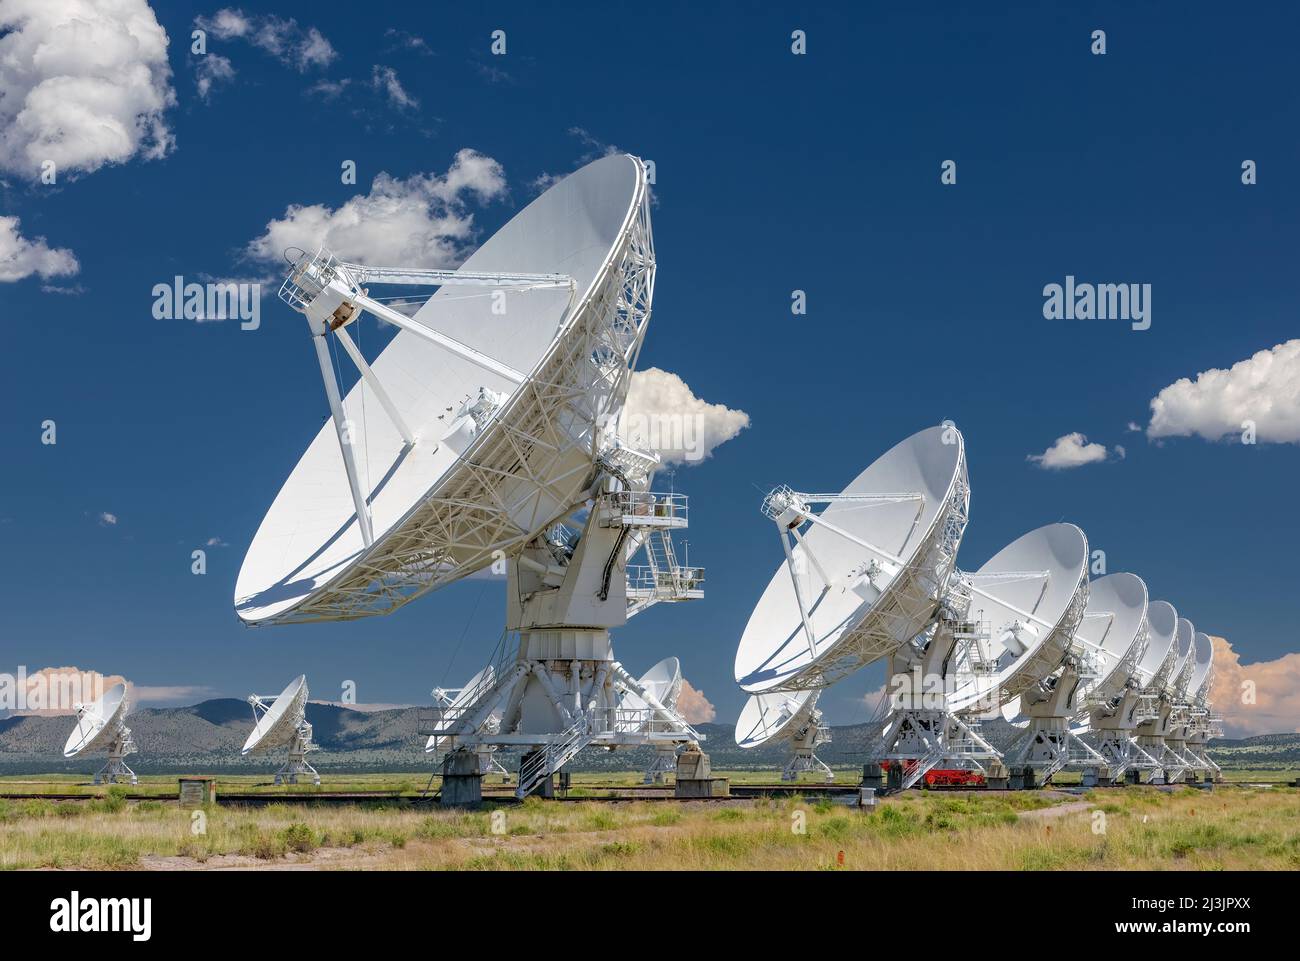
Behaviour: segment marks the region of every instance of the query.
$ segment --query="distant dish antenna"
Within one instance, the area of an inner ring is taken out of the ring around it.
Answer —
[[[1078,527],[1061,523],[1034,529],[1006,546],[975,572],[962,572],[952,581],[935,624],[892,657],[890,686],[892,710],[873,755],[889,761],[893,787],[908,788],[935,767],[990,774],[990,762],[1001,763],[1001,755],[980,733],[981,718],[998,716],[1001,707],[1030,692],[1063,663],[1087,605],[1087,539]]]
[[[75,704],[76,724],[65,743],[64,758],[70,758],[107,751],[108,763],[94,775],[94,783],[139,783],[136,775],[124,762],[122,758],[137,751],[130,729],[124,724],[129,708],[126,685],[118,683],[109,688],[100,698],[88,705]]]
[[[490,664],[474,676],[461,688],[436,688],[431,692],[436,704],[431,710],[422,709],[420,713],[420,733],[429,735],[425,748],[426,753],[444,754],[456,749],[456,740],[452,732],[463,713],[494,685],[496,676],[494,668]],[[480,774],[485,776],[495,773],[508,780],[510,775],[495,757],[497,749],[494,745],[481,745],[477,751]],[[484,720],[483,731],[488,734],[497,734],[500,728],[500,716],[492,713]]]
[[[1188,749],[1187,740],[1196,719],[1194,715],[1196,697],[1209,669],[1212,656],[1212,646],[1207,634],[1195,631],[1191,623],[1180,619],[1178,635],[1178,664],[1166,689],[1166,694],[1170,707],[1163,731],[1166,767],[1165,772],[1166,783],[1180,783],[1187,775],[1196,773],[1203,765],[1196,753]]]
[[[1093,745],[1106,763],[1091,773],[1103,785],[1120,783],[1130,771],[1153,770],[1159,765],[1138,743],[1134,733],[1141,718],[1143,690],[1149,679],[1142,667],[1152,655],[1151,649],[1171,640],[1176,613],[1165,601],[1149,602],[1145,583],[1133,574],[1115,574],[1091,583],[1089,605],[1078,635],[1086,663],[1094,675],[1086,689],[1080,720],[1087,726]],[[1087,616],[1109,611],[1113,617]],[[1157,657],[1148,672],[1160,664]]]
[[[1155,760],[1157,766],[1151,773],[1149,782],[1157,784],[1178,783],[1193,762],[1181,752],[1181,740],[1174,728],[1179,718],[1179,702],[1184,695],[1194,667],[1193,653],[1195,630],[1192,622],[1183,617],[1176,617],[1172,640],[1161,662],[1151,673],[1144,691],[1145,704],[1137,731],[1137,740],[1140,747]]]
[[[683,680],[679,661],[675,656],[660,661],[639,678],[639,683],[657,702],[670,711],[675,711]],[[650,734],[648,728],[653,726],[653,713],[648,702],[632,690],[625,690],[621,699],[619,709],[627,712],[627,719],[620,721],[619,730],[640,734]],[[667,775],[675,771],[676,765],[677,743],[670,741],[655,746],[653,757],[644,774],[644,784],[665,783]]]
[[[615,431],[651,314],[655,269],[647,166],[636,157],[611,154],[581,168],[538,196],[455,270],[375,266],[348,262],[323,249],[296,259],[280,296],[308,321],[331,415],[278,494],[248,550],[236,587],[234,607],[247,624],[347,619],[382,613],[496,563],[505,568],[507,638],[491,684],[448,727],[457,748],[444,762],[444,775],[477,777],[471,754],[482,744],[526,749],[517,794],[525,796],[589,744],[610,749],[668,742],[698,749],[699,735],[676,713],[646,693],[614,657],[609,632],[651,603],[699,598],[703,572],[679,560],[670,535],[688,524],[686,496],[651,492],[658,456],[629,447]],[[347,329],[366,313],[400,329],[374,362],[369,364]],[[372,284],[438,287],[412,318],[398,312],[370,293]],[[345,397],[333,370],[332,342],[352,361],[360,378]],[[632,733],[618,703],[627,689],[646,700],[644,724]],[[465,795],[444,776],[442,797],[445,803],[475,803],[479,785],[465,785]],[[647,552],[646,571],[634,571],[628,560],[636,549]],[[501,718],[496,734],[486,724],[493,713]]]
[[[1202,631],[1195,634],[1195,653],[1196,665],[1189,687],[1190,692],[1185,709],[1185,724],[1184,729],[1185,753],[1192,761],[1192,771],[1214,780],[1219,778],[1222,769],[1207,755],[1206,747],[1212,737],[1222,736],[1222,719],[1212,714],[1211,697],[1213,682],[1213,662],[1214,650],[1211,638]]]
[[[1081,736],[1090,729],[1089,706],[1096,707],[1099,717],[1116,708],[1129,677],[1145,648],[1147,595],[1144,581],[1130,573],[1115,573],[1089,583],[1087,604],[1060,667],[1020,695],[1016,705],[1028,721],[1023,732],[1005,753],[1010,766],[1028,766],[1042,783],[1064,769],[1083,769],[1085,787],[1119,779],[1128,766],[1133,749],[1129,737],[1116,734],[1108,752],[1095,747]]]
[[[743,749],[750,749],[771,743],[788,743],[791,755],[782,772],[782,781],[796,781],[802,772],[819,772],[827,783],[834,780],[833,770],[815,755],[816,748],[831,742],[831,733],[816,705],[821,691],[805,691],[752,695],[747,701],[736,724],[735,741]]]
[[[306,719],[306,707],[309,695],[305,674],[295,678],[276,698],[252,695],[247,699],[253,708],[255,724],[241,751],[244,756],[261,756],[287,747],[289,760],[275,773],[274,783],[278,785],[284,783],[297,784],[300,776],[310,776],[313,784],[320,785],[319,773],[304,759],[307,753],[318,748],[312,741],[312,726]]]

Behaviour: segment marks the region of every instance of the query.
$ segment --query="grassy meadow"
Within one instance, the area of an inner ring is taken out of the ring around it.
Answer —
[[[476,812],[447,811],[394,798],[345,805],[274,803],[263,806],[211,806],[194,812],[175,801],[175,779],[158,778],[130,791],[159,793],[159,799],[127,800],[125,788],[103,789],[91,800],[62,801],[31,797],[0,801],[0,868],[215,869],[607,870],[670,869],[730,870],[1121,869],[1300,869],[1300,790],[1220,786],[1211,792],[1147,787],[1068,792],[913,792],[882,800],[874,813],[813,797],[705,802],[544,800],[489,803]],[[407,790],[404,779],[373,776],[346,780],[356,790]],[[13,779],[0,782],[0,793],[15,792]],[[325,790],[345,789],[331,779]],[[224,779],[218,790],[237,790]]]

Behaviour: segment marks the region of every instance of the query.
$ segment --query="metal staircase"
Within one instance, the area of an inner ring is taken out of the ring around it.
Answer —
[[[688,526],[688,503],[685,494],[618,491],[604,495],[599,509],[601,526],[624,528],[633,538],[627,557],[643,552],[647,563],[626,566],[628,617],[633,616],[658,602],[674,602],[699,599],[703,596],[704,569],[683,564],[679,561],[672,531]]]
[[[515,797],[522,799],[593,741],[594,735],[590,716],[584,712],[558,739],[549,744],[542,750],[528,756],[521,765]]]

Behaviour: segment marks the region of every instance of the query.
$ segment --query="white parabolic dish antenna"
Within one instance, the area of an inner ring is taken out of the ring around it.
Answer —
[[[1059,667],[1081,622],[1088,598],[1088,545],[1083,531],[1073,524],[1057,523],[1032,530],[1002,549],[967,579],[974,590],[967,616],[970,621],[988,626],[988,646],[979,653],[983,670],[961,674],[955,692],[947,699],[950,711],[961,712],[983,702],[988,707],[1007,703]]]
[[[512,552],[567,513],[591,480],[598,425],[621,405],[628,384],[627,354],[634,349],[652,290],[624,287],[623,261],[653,259],[649,237],[638,214],[648,195],[641,161],[624,154],[596,160],[550,188],[507,223],[454,272],[341,264],[326,252],[300,260],[281,295],[309,318],[336,423],[323,426],[276,497],[245,556],[235,591],[235,609],[246,624],[348,618],[381,613],[492,563],[495,551]],[[346,331],[358,307],[402,328],[368,369]],[[442,284],[412,319],[370,299],[365,284]],[[364,376],[339,403],[326,339],[333,332]],[[351,442],[340,444],[346,422]]]
[[[763,512],[777,523],[787,557],[758,601],[738,645],[734,677],[750,694],[824,687],[891,653],[917,635],[933,619],[952,571],[967,516],[969,492],[963,439],[957,429],[939,425],[911,435],[874,462],[837,495],[801,494],[782,486],[764,500]],[[811,512],[810,503],[830,502],[820,516]],[[798,529],[810,521],[807,534]]]
[[[241,750],[241,755],[258,755],[289,744],[295,739],[299,725],[304,721],[308,692],[305,675],[299,675],[278,696],[257,722]]]
[[[439,728],[449,728],[495,681],[495,668],[489,665],[470,679],[462,689],[443,707],[439,711],[440,721]],[[425,748],[425,753],[432,753],[440,748],[445,736],[439,733],[434,733],[428,737]]]
[[[1135,676],[1144,689],[1149,689],[1158,693],[1173,668],[1177,650],[1176,641],[1178,617],[1175,608],[1167,601],[1157,600],[1149,603],[1147,612],[1148,640],[1146,649],[1136,668]]]
[[[1087,607],[1077,633],[1098,672],[1097,678],[1088,692],[1088,698],[1098,703],[1111,700],[1122,692],[1147,646],[1148,630],[1146,620],[1148,603],[1147,588],[1141,578],[1133,574],[1121,572],[1104,576],[1090,583]]]
[[[1177,626],[1174,666],[1166,683],[1165,692],[1172,698],[1176,700],[1183,698],[1186,694],[1195,665],[1194,649],[1196,632],[1193,623],[1185,618],[1179,616]]]
[[[1197,631],[1194,638],[1194,667],[1187,690],[1188,699],[1203,699],[1208,693],[1205,689],[1210,677],[1213,659],[1213,644],[1208,634]]]
[[[642,688],[662,705],[670,710],[675,710],[682,685],[682,677],[679,660],[675,657],[669,657],[660,661],[637,680]],[[649,704],[636,692],[629,689],[624,692],[618,704],[623,711],[635,711],[638,717],[649,716]],[[634,726],[642,727],[643,723]],[[619,726],[626,727],[626,723]]]
[[[66,741],[64,752],[64,758],[72,758],[84,753],[92,753],[108,749],[113,741],[122,731],[128,704],[125,683],[118,683],[109,688],[99,699],[79,711],[76,725]]]
[[[819,698],[819,691],[805,690],[796,692],[753,695],[749,697],[736,723],[735,740],[739,747],[745,749],[755,748],[787,734],[809,719]]]

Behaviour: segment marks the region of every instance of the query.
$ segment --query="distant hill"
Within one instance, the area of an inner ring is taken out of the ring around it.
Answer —
[[[129,720],[139,751],[127,761],[139,773],[272,771],[280,762],[275,758],[244,758],[238,753],[253,725],[252,709],[239,699],[216,699],[185,707],[136,710]],[[319,770],[432,772],[435,760],[422,751],[426,739],[418,735],[416,707],[363,712],[332,705],[309,703],[307,711],[319,749],[309,759]],[[65,760],[61,751],[73,724],[68,716],[0,718],[0,774],[91,772],[103,762],[92,758]],[[1270,734],[1241,739],[1222,739],[1212,745],[1216,760],[1225,767],[1262,769],[1300,767],[1300,734]],[[742,751],[735,743],[732,724],[703,724],[697,726],[714,766],[720,769],[780,768],[788,757],[783,746],[777,745]],[[861,765],[874,731],[866,724],[832,727],[832,742],[817,752],[826,763],[836,767]],[[571,766],[577,771],[632,770],[649,762],[649,748],[615,752],[584,751]],[[1017,729],[999,720],[986,722],[980,730],[996,747],[1005,748]],[[502,759],[510,768],[515,759],[503,753]]]

